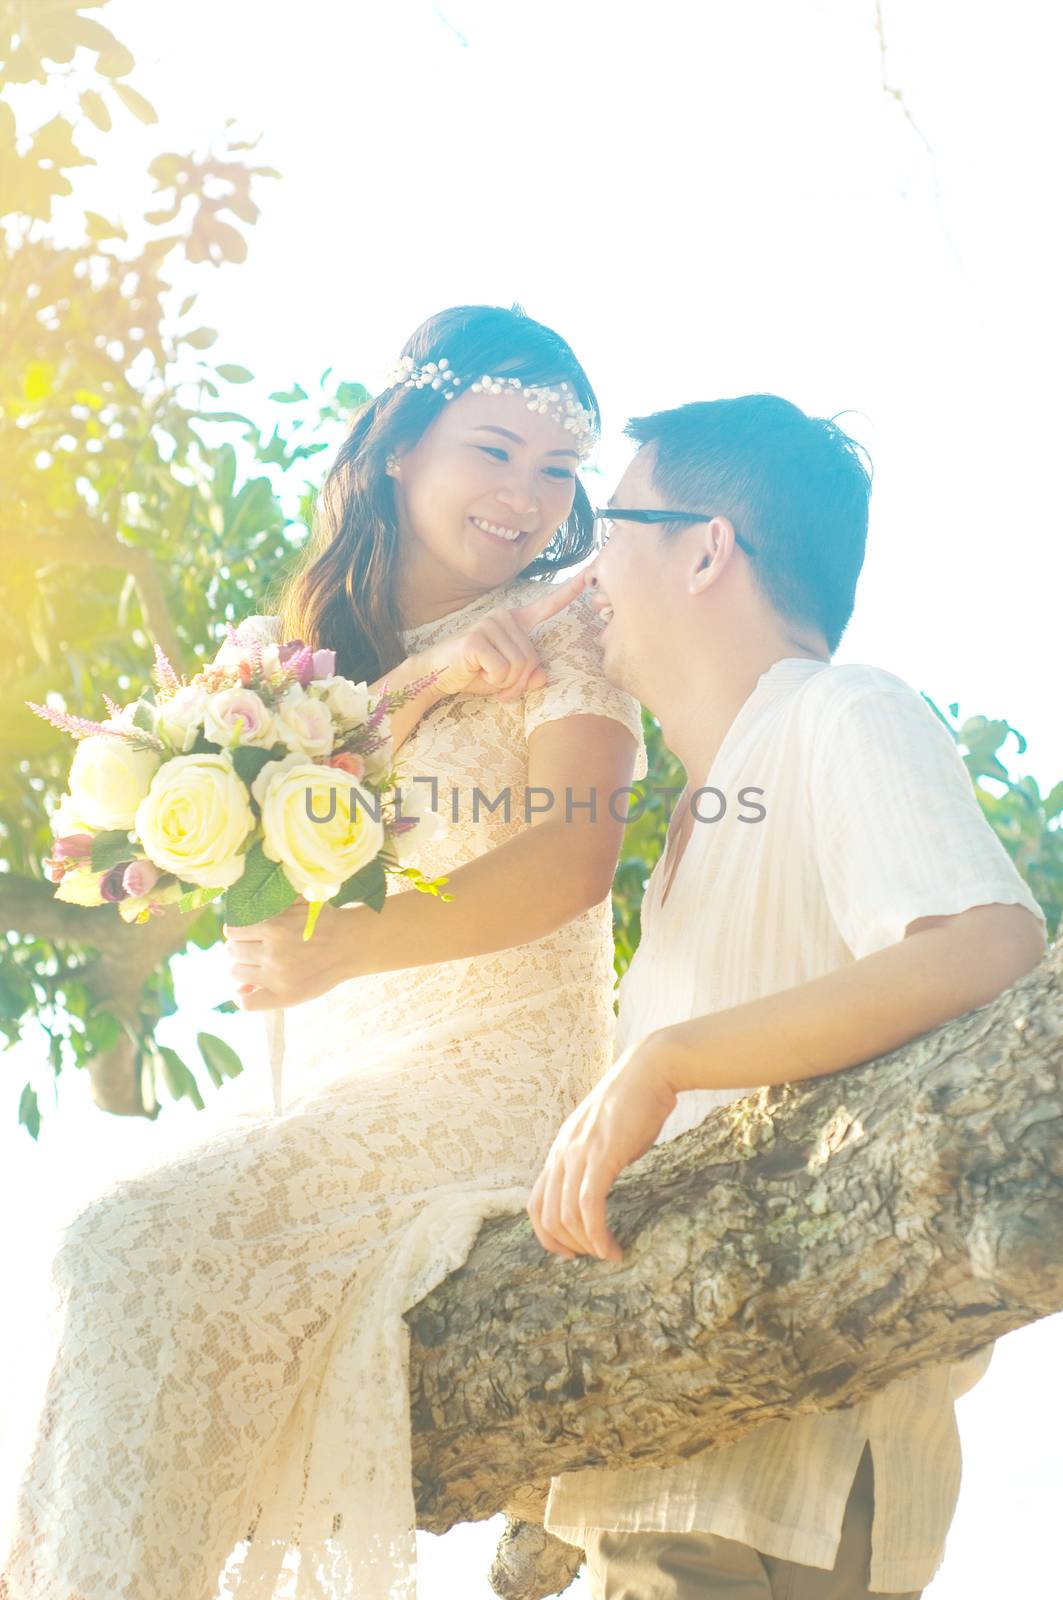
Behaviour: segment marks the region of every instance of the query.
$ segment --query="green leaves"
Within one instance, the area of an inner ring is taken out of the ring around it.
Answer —
[[[98,834],[93,840],[91,855],[91,867],[94,872],[106,872],[121,862],[132,860],[136,852],[126,831],[109,831]]]
[[[183,915],[200,909],[219,897],[226,891],[222,889],[197,885],[184,893],[178,901],[179,910]],[[189,938],[193,937],[190,931]]]
[[[330,903],[337,906],[358,902],[364,903],[376,912],[382,911],[385,902],[387,889],[385,870],[381,859],[377,857],[345,882]]]
[[[143,96],[129,86],[116,82],[113,86],[114,92],[121,100],[128,110],[141,122],[145,124],[153,124],[158,122],[158,116],[152,104]]]
[[[269,749],[247,746],[237,746],[231,753],[233,765],[238,775],[249,788],[257,777],[263,766],[272,760],[281,759],[288,753],[287,748],[281,745],[275,745]]]
[[[18,1113],[18,1123],[26,1127],[30,1135],[35,1141],[38,1137],[41,1121],[37,1096],[31,1084],[27,1083],[24,1087],[20,1097]]]
[[[80,104],[82,109],[95,126],[103,131],[108,131],[111,126],[111,118],[110,113],[100,94],[90,89],[82,92],[80,96]]]
[[[225,1078],[236,1078],[243,1070],[242,1062],[236,1053],[225,1041],[207,1032],[198,1032],[197,1043],[209,1074],[215,1086],[220,1088]],[[238,1009],[233,1002],[223,1002],[224,1007],[233,1010]]]
[[[176,1051],[169,1047],[156,1045],[154,1051],[157,1065],[167,1088],[174,1100],[188,1097],[199,1111],[204,1109],[204,1102],[195,1077]]]
[[[297,891],[292,887],[281,866],[265,856],[261,842],[256,841],[246,855],[244,872],[240,880],[225,892],[225,923],[232,926],[247,926],[279,914],[298,899]]]

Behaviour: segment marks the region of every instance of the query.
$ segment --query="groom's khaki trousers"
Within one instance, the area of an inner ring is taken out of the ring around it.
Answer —
[[[594,1600],[769,1600],[866,1600],[875,1593],[868,1588],[873,1504],[873,1471],[870,1447],[866,1444],[846,1507],[835,1565],[832,1571],[772,1557],[743,1544],[709,1533],[588,1531],[585,1551],[588,1586]],[[894,1596],[892,1600],[917,1600],[922,1590]]]

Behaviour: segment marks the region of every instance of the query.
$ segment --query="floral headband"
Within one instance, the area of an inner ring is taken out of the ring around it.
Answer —
[[[471,383],[454,373],[445,357],[419,364],[406,355],[398,360],[387,376],[384,387],[429,388],[443,391],[444,400],[453,400],[458,389],[464,385],[468,392],[497,394],[521,392],[530,411],[550,417],[572,434],[581,460],[592,454],[598,436],[593,414],[579,403],[569,384],[564,381],[554,386],[524,385],[520,379],[509,377],[495,378],[486,374]]]

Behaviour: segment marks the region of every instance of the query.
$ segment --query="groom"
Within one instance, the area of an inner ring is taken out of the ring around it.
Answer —
[[[825,1075],[880,1056],[994,997],[1037,963],[1044,950],[1044,917],[983,816],[952,738],[918,694],[887,670],[830,661],[851,614],[865,547],[870,479],[855,444],[837,427],[769,394],[686,405],[632,421],[626,431],[640,446],[607,511],[607,539],[590,572],[607,676],[648,705],[689,777],[644,900],[641,943],[621,988],[615,1064],[561,1128],[527,1204],[534,1231],[548,1251],[618,1260],[621,1252],[606,1223],[605,1198],[618,1172],[648,1149],[759,1086]],[[673,1468],[567,1473],[553,1480],[544,1526],[585,1550],[594,1600],[782,1600],[861,1600],[871,1594],[919,1596],[939,1565],[959,1489],[960,1455],[952,1402],[984,1374],[992,1345],[965,1360],[893,1383],[857,1406],[765,1425],[736,1444]]]

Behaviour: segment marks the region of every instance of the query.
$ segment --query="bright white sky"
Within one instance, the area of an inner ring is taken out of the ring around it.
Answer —
[[[189,0],[180,8],[115,0],[103,17],[135,51],[136,85],[158,105],[163,133],[127,122],[120,165],[111,147],[91,203],[109,215],[136,216],[147,154],[207,141],[233,116],[285,178],[260,184],[262,211],[246,265],[195,274],[202,320],[223,333],[211,356],[252,367],[262,384],[231,393],[260,415],[259,395],[332,368],[373,388],[414,325],[453,302],[520,303],[570,338],[604,406],[603,493],[630,453],[619,431],[630,413],[717,396],[769,389],[822,416],[851,410],[844,424],[871,449],[876,469],[869,552],[854,618],[837,659],[884,665],[941,703],[1010,720],[1029,738],[1028,756],[1006,760],[1047,788],[1063,775],[1058,657],[1063,584],[1057,478],[1060,370],[1058,164],[1063,118],[1057,83],[1063,24],[1053,9],[1019,0],[1003,15],[985,0],[886,0],[887,68],[933,153],[883,88],[873,0],[658,0],[652,7],[623,0],[394,0],[390,4]],[[1002,1340],[987,1378],[958,1407],[966,1452],[961,1502],[932,1600],[1043,1593],[1058,1560],[1061,1317]],[[48,1218],[201,1125],[189,1107],[165,1108],[159,1125],[128,1124],[93,1111],[84,1082],[69,1081],[39,1149],[14,1127],[19,1092],[28,1075],[51,1104],[40,1042],[30,1038],[7,1058],[0,1108],[0,1161],[26,1227],[18,1255],[43,1255]],[[215,1018],[227,982],[214,957],[181,962],[182,1014],[164,1024],[163,1040],[186,1052],[198,1026],[228,1035],[258,1072],[258,1018]],[[424,1539],[423,1600],[483,1597],[497,1522]]]

